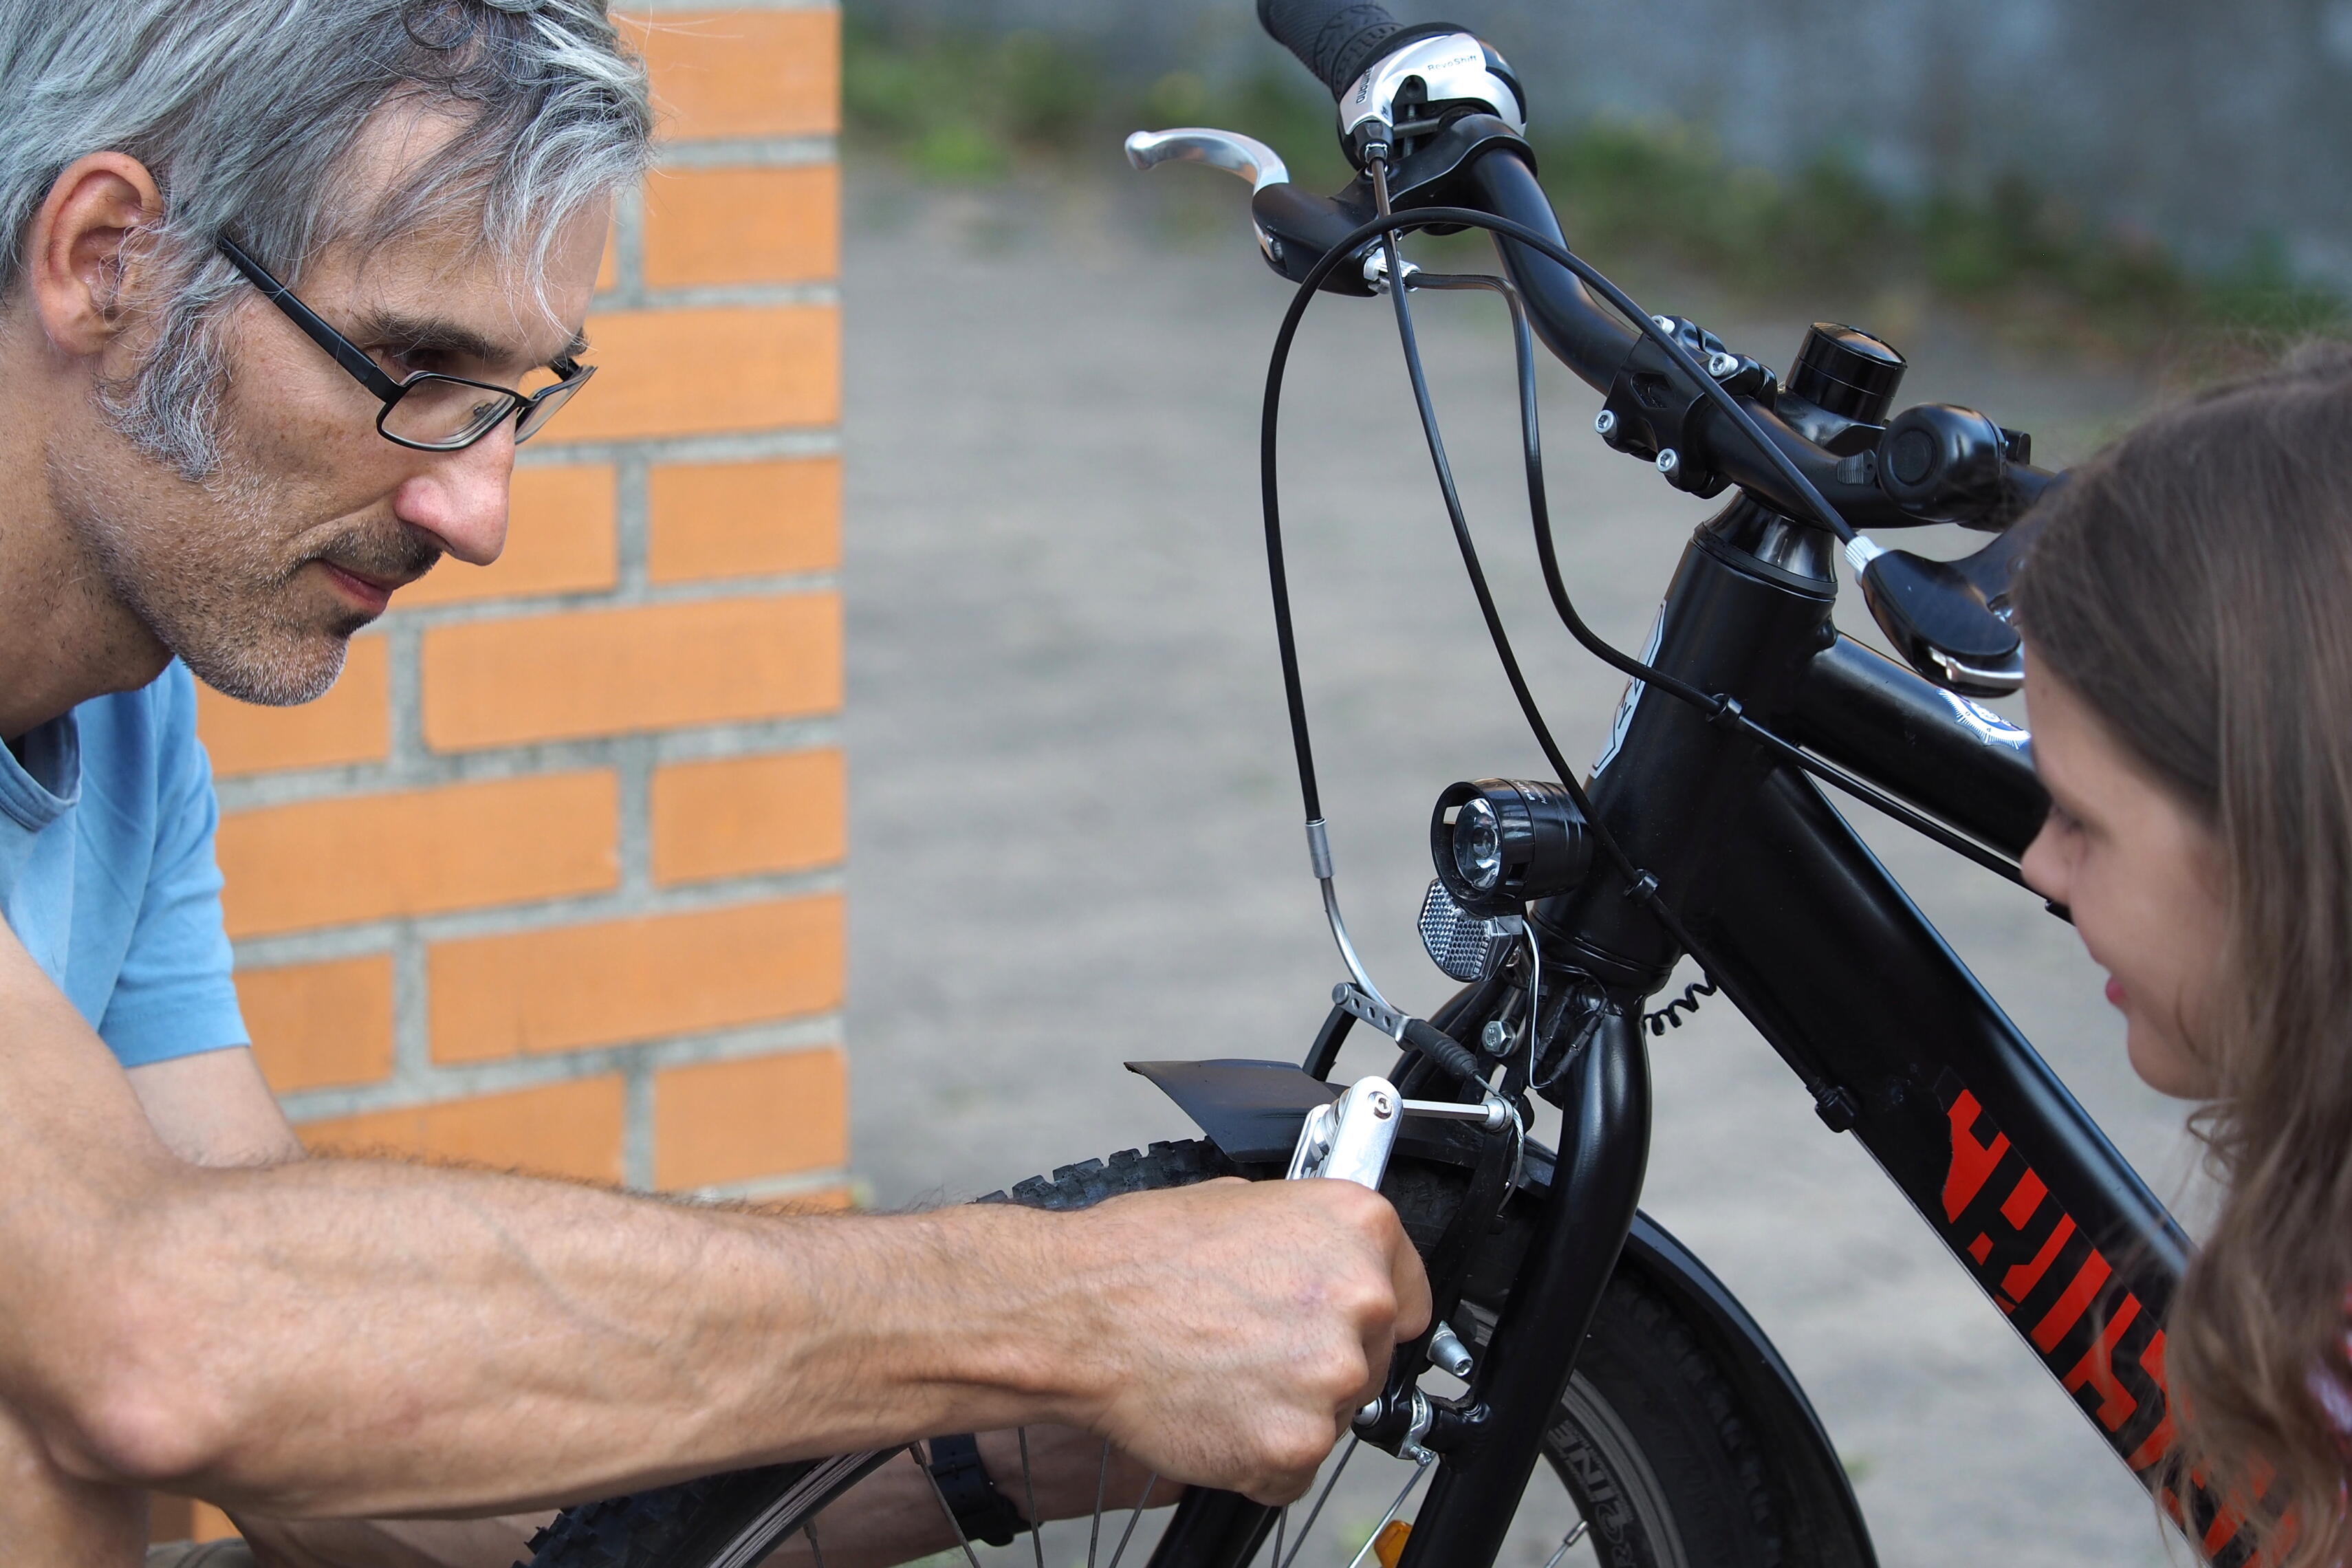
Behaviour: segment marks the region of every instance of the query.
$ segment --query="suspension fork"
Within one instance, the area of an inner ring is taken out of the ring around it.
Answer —
[[[1468,1407],[1479,1415],[1455,1436],[1432,1435],[1448,1447],[1411,1535],[1399,1568],[1485,1568],[1499,1553],[1556,1409],[1633,1219],[1645,1171],[1652,1110],[1649,1067],[1636,1002],[1610,1014],[1574,1065],[1564,1097],[1561,1145],[1549,1197],[1492,1340],[1478,1360]]]

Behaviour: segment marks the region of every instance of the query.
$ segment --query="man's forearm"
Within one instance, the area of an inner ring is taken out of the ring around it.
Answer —
[[[835,1452],[923,1432],[1092,1416],[1079,1366],[1049,1354],[1029,1324],[1061,1318],[1044,1278],[1086,1271],[1054,1236],[1068,1220],[999,1207],[886,1220],[741,1215],[499,1175],[362,1162],[312,1161],[264,1170],[187,1173],[166,1201],[134,1217],[121,1238],[138,1269],[75,1315],[109,1337],[110,1385],[65,1461],[88,1474],[170,1484],[223,1502],[294,1514],[526,1507],[746,1463]]]
[[[0,1389],[66,1472],[99,1482],[155,1486],[282,1516],[518,1510],[730,1468],[970,1429],[1061,1421],[1107,1436],[1165,1476],[1283,1500],[1303,1487],[1353,1406],[1377,1388],[1393,1343],[1424,1325],[1427,1283],[1386,1201],[1349,1183],[1222,1184],[1122,1198],[1075,1215],[988,1205],[909,1217],[775,1219],[490,1173],[353,1160],[207,1171],[165,1150],[103,1046],[11,939],[0,940]]]

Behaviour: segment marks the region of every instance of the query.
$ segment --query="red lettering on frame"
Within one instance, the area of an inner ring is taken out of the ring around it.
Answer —
[[[1942,1195],[1948,1221],[1957,1221],[1993,1172],[2010,1145],[2005,1134],[1996,1133],[1990,1145],[1978,1143],[1972,1132],[1980,1108],[1972,1091],[1963,1089],[1948,1111],[1951,1128],[1952,1157]]]
[[[2142,1310],[2136,1295],[2126,1293],[2102,1333],[2062,1382],[2068,1393],[2077,1393],[2086,1383],[2099,1394],[2102,1401],[2095,1415],[2105,1430],[2115,1433],[2138,1409],[2138,1402],[2115,1377],[2111,1362],[2116,1347]]]
[[[2136,1473],[2143,1472],[2159,1461],[2173,1446],[2176,1435],[2165,1370],[2166,1334],[2158,1329],[2140,1356],[2140,1363],[2159,1389],[2167,1392],[2166,1412],[2161,1422],[2126,1460],[2127,1467]]]
[[[2013,1267],[2004,1274],[1998,1298],[2005,1311],[2013,1311],[2039,1282],[2074,1233],[2075,1227],[2071,1216],[2062,1215],[2041,1248],[2032,1259]]]
[[[2074,1279],[2030,1336],[2036,1349],[2047,1356],[2074,1326],[2111,1273],[2111,1268],[2102,1255],[2094,1249],[2087,1257]]]
[[[2021,1231],[2032,1219],[2046,1192],[2046,1186],[2029,1167],[2019,1179],[2010,1196],[2001,1205],[2001,1213],[2012,1227]]]

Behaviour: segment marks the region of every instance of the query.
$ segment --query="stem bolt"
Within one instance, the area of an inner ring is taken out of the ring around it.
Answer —
[[[1706,368],[1711,377],[1719,381],[1728,377],[1739,368],[1739,359],[1728,352],[1717,352],[1708,358]]]
[[[1605,438],[1613,435],[1619,425],[1618,417],[1612,410],[1604,408],[1595,416],[1594,426],[1595,432]]]
[[[1681,465],[1679,455],[1675,449],[1669,447],[1661,451],[1655,460],[1655,466],[1660,473],[1670,478],[1677,472]]]

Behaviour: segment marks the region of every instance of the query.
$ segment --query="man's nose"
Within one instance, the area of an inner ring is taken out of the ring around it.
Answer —
[[[515,451],[512,420],[507,420],[468,448],[429,458],[427,466],[404,481],[393,495],[393,508],[399,520],[433,536],[451,557],[474,565],[488,565],[499,556],[505,542]]]

